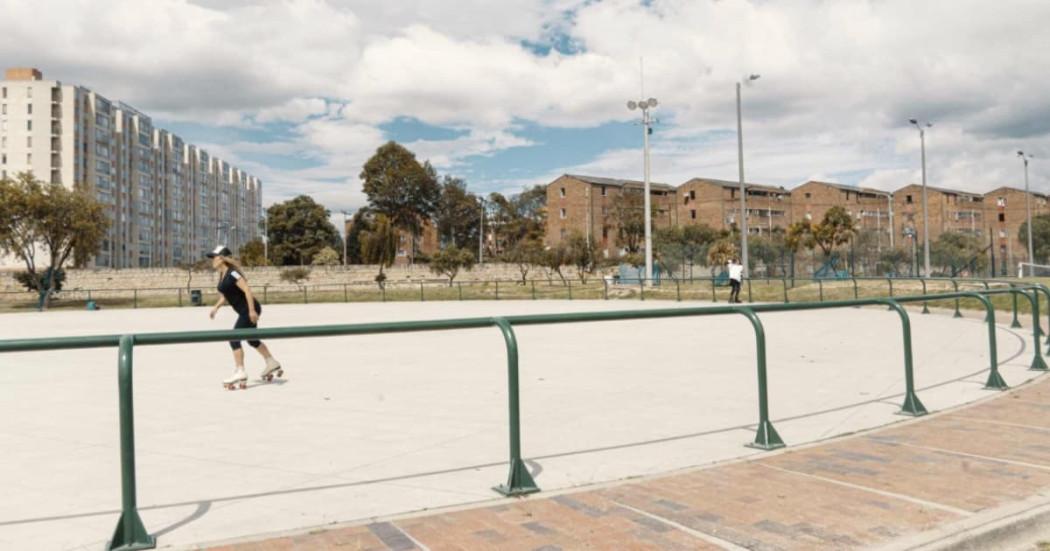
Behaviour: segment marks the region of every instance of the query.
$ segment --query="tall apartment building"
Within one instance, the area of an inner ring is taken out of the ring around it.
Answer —
[[[703,224],[718,230],[726,230],[739,225],[741,220],[741,212],[739,182],[702,178],[693,178],[677,188],[677,201],[678,219],[682,225],[696,225]],[[769,186],[745,182],[748,234],[767,235],[777,228],[785,230],[791,219],[791,192],[782,187]]]
[[[0,83],[0,177],[12,177],[23,172],[30,172],[39,180],[87,190],[101,201],[112,224],[93,265],[112,268],[173,266],[198,260],[219,241],[235,251],[244,243],[260,236],[262,182],[153,124],[151,118],[128,105],[108,99],[84,87],[45,80],[37,69],[9,69]]]
[[[862,231],[875,233],[878,237],[878,243],[890,246],[895,244],[897,236],[894,232],[894,224],[893,193],[879,190],[819,181],[809,181],[792,189],[792,223],[806,220],[816,223],[821,221],[828,210],[836,206],[843,207],[854,220],[856,227]]]
[[[985,194],[984,211],[987,227],[990,232],[990,243],[995,246],[996,259],[998,264],[997,269],[1007,273],[1019,262],[1029,262],[1027,247],[1027,235],[1021,235],[1021,228],[1027,218],[1027,214],[1029,207],[1033,216],[1050,214],[1050,203],[1046,194],[1030,193],[1027,206],[1024,190],[1003,186],[995,189]]]
[[[637,194],[639,200],[628,203],[641,205],[644,191],[644,183],[639,181],[565,174],[547,186],[547,220],[546,245],[556,245],[575,233],[579,233],[595,243],[605,257],[614,256],[622,246],[618,239],[619,227],[616,209],[622,204],[616,199],[624,194]],[[666,184],[650,182],[650,196],[653,209],[653,227],[658,228],[668,227],[677,224],[675,204],[676,191],[674,187]]]

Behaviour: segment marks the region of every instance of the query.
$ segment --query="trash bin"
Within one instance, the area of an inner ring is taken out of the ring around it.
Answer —
[[[88,300],[86,304],[86,307],[88,311],[93,311],[98,310],[97,303],[93,300]]]
[[[195,289],[190,291],[190,298],[192,306],[201,306],[203,303],[201,290]]]

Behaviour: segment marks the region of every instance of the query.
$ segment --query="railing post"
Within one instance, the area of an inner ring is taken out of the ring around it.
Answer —
[[[1017,292],[1011,292],[1012,302],[1012,317],[1011,328],[1021,328],[1022,326],[1018,319],[1018,301]],[[1040,346],[1038,331],[1036,331],[1036,340],[1037,348]],[[1015,286],[1013,283],[1009,283],[1010,288],[1014,290]],[[1036,323],[1038,326],[1038,317],[1035,317]]]
[[[182,288],[178,288],[178,306],[181,307],[183,306],[182,292]],[[89,293],[89,301],[90,299],[90,291]]]
[[[521,456],[518,357],[518,349],[515,334],[509,322],[503,318],[494,318],[494,322],[502,332],[507,351],[509,424],[510,470],[506,484],[500,485],[492,489],[507,497],[524,495],[540,491],[528,470]]]
[[[903,415],[920,416],[928,413],[916,394],[914,386],[913,359],[911,341],[910,318],[905,309],[896,301],[887,299],[886,301],[890,309],[895,310],[901,319],[902,326],[905,367],[905,379],[906,387],[905,398],[899,413]]]
[[[787,278],[783,278],[782,280],[783,286],[783,290],[784,304],[785,304],[789,303],[788,296]]]
[[[711,279],[711,286],[712,302],[715,303],[717,302],[716,288],[715,283],[715,279],[713,276]]]
[[[1035,355],[1030,370],[1037,371],[1047,371],[1048,367],[1043,357],[1040,340],[1041,335],[1038,329],[1039,319],[1039,300],[1038,293],[1033,289],[1030,294],[1026,291],[1021,291],[1029,300],[1032,308],[1033,322],[1033,336],[1035,344]],[[1016,297],[1016,292],[1013,293]]]
[[[925,279],[921,279],[922,287],[922,292],[923,296],[927,296],[927,283]],[[928,302],[924,300],[923,303],[923,307],[922,314],[929,314],[930,312],[928,308]]]
[[[680,302],[681,300],[680,283],[676,278],[675,282],[676,286],[676,301]]]
[[[603,300],[608,300],[608,280],[603,277],[602,279],[603,283]]]
[[[572,283],[571,279],[567,280],[568,300],[572,300]]]
[[[536,291],[535,280],[531,280],[532,299],[536,301],[537,296],[536,295]]]
[[[953,315],[954,318],[961,318],[963,317],[960,311],[960,299],[956,297],[955,302],[955,311]],[[953,278],[951,281],[953,285],[954,290],[955,294],[959,292],[958,282]]]
[[[495,300],[499,300],[499,279],[495,280]]]
[[[859,299],[859,294],[858,285],[857,281],[855,277],[851,278],[853,284],[854,294],[854,296],[855,300]]]
[[[463,301],[462,282],[457,282],[458,294],[459,301]]]
[[[386,299],[385,284],[380,284],[381,298],[382,302],[386,303]]]
[[[975,292],[965,293],[974,297],[981,301],[985,307],[987,313],[986,318],[988,326],[990,363],[990,371],[988,379],[984,388],[991,390],[1007,390],[1009,387],[998,371],[997,348],[996,341],[994,307],[989,299],[982,294]]]
[[[268,284],[264,284],[263,286],[264,296],[264,301],[262,302],[266,303],[268,302],[267,298],[268,290]]]
[[[639,277],[639,286],[640,292],[639,296],[641,301],[644,301],[644,285],[645,281],[643,277]]]
[[[425,301],[424,290],[424,284],[421,280],[420,283],[420,301],[423,302]]]
[[[305,285],[303,285],[303,290],[304,304],[308,304],[308,287]]]
[[[766,352],[764,329],[758,316],[751,309],[741,309],[740,311],[751,323],[755,332],[757,359],[758,399],[759,403],[759,421],[754,441],[746,446],[765,450],[770,450],[784,447],[785,444],[770,421],[768,407],[768,394]]]
[[[126,551],[150,549],[156,547],[156,540],[147,533],[137,508],[136,476],[134,442],[133,373],[133,357],[134,337],[130,335],[120,337],[118,367],[119,412],[122,500],[122,512],[111,541],[107,547],[108,551]]]
[[[747,278],[748,296],[748,303],[753,303],[752,290],[751,278]]]
[[[343,284],[344,296],[344,303],[349,301],[348,300],[348,287],[346,283]]]
[[[137,309],[138,305],[138,289],[133,289],[133,308]]]
[[[818,282],[819,296],[819,302],[824,302],[823,287],[821,278],[816,281]]]

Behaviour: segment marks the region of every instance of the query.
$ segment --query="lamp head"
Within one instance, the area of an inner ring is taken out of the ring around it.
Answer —
[[[638,107],[638,103],[632,100],[627,102],[627,106],[629,110],[636,110]]]
[[[918,121],[915,119],[909,119],[909,122],[914,125],[918,126]]]
[[[748,76],[748,80],[750,81],[754,81],[759,79],[761,75],[757,74],[751,74]]]
[[[647,103],[649,107],[653,107],[657,106],[658,103],[656,98],[654,98],[650,97],[649,99],[648,97]]]

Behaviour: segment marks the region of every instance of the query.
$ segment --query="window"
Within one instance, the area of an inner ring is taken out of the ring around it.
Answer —
[[[565,196],[566,198],[566,191],[564,187],[561,187],[560,190],[560,197],[564,198]]]
[[[998,221],[1001,222],[1005,222],[1005,213],[998,213]]]
[[[1003,197],[997,197],[996,201],[997,203],[997,207],[1005,207],[1006,205],[1006,199]]]
[[[2,164],[6,165],[7,161],[7,157],[6,153],[2,153],[4,154],[0,154],[0,164]]]
[[[690,199],[695,200],[696,196],[696,194],[695,190],[691,190],[690,189],[689,194]]]
[[[7,136],[0,137],[0,148],[6,148],[7,144],[7,138]]]
[[[7,98],[7,89],[6,87],[2,87],[1,89],[0,87],[0,98],[5,99]]]
[[[28,148],[32,148],[32,136],[30,136],[26,138],[26,147]]]
[[[811,197],[811,193],[807,192],[804,194],[806,199],[810,199]]]
[[[607,196],[607,187],[605,186],[601,186],[601,196]]]
[[[911,204],[913,203],[913,199],[912,195],[906,195],[905,202],[907,204]]]
[[[7,113],[7,104],[4,104],[0,105],[0,115],[6,115]]]
[[[562,219],[566,219],[567,217],[566,209],[562,208],[560,210],[560,218]]]
[[[32,121],[30,120],[26,122],[26,125],[27,131],[32,131]]]
[[[602,239],[605,240],[608,238],[608,227],[603,227],[602,230]]]
[[[690,218],[695,220],[696,218],[696,211],[695,209],[691,209],[690,212]]]
[[[33,112],[33,107],[32,103],[28,103],[30,104],[27,104],[27,114],[31,115]]]
[[[26,158],[26,164],[32,164],[32,155],[31,153],[27,153]]]
[[[32,98],[32,87],[27,87],[26,90],[26,97],[28,98]]]
[[[688,195],[686,195],[683,200],[683,204],[686,205],[689,203],[689,199],[690,199]]]

